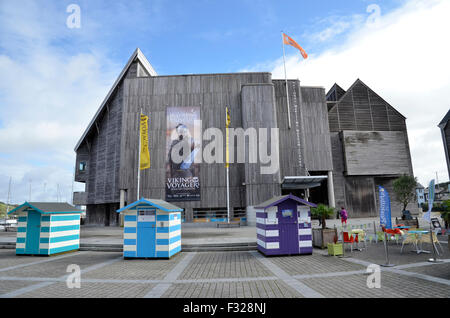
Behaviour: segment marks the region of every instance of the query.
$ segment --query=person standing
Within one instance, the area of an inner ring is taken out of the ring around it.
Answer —
[[[344,207],[342,205],[340,212],[341,222],[343,226],[345,222],[345,225],[347,225],[347,222],[348,214]]]

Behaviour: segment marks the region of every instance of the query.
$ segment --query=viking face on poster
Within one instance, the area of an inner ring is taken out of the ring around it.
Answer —
[[[195,157],[201,154],[201,140],[194,139],[194,130],[200,130],[201,128],[194,125],[200,125],[200,107],[169,107],[167,110],[167,137],[166,152],[167,156],[166,165],[166,201],[195,201],[200,199],[199,164],[195,162]]]

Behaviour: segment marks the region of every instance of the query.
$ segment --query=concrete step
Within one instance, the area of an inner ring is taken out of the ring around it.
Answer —
[[[0,245],[0,249],[15,249],[16,243],[14,242],[1,242]]]
[[[197,246],[199,247],[187,247],[189,248],[182,247],[182,251],[185,252],[212,252],[217,251],[215,252],[224,251],[252,251],[257,250],[257,246],[252,246],[232,247],[203,247]]]
[[[246,251],[257,250],[257,244],[253,242],[246,243],[220,243],[198,244],[182,244],[182,251],[189,252],[224,251]],[[109,252],[123,252],[123,248],[122,244],[100,244],[90,243],[88,244],[80,244],[80,251],[86,251]],[[16,242],[4,242],[0,244],[0,249],[15,249]]]

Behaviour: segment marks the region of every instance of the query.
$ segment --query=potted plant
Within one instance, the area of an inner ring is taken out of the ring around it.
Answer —
[[[313,237],[313,244],[315,247],[319,247],[323,249],[328,247],[328,243],[333,243],[336,235],[337,237],[336,229],[331,229],[326,227],[326,218],[333,216],[335,212],[334,209],[327,206],[323,204],[319,204],[316,208],[311,208],[311,214],[317,217],[321,220],[322,228],[316,228],[312,229]]]
[[[337,233],[335,233],[333,243],[329,243],[327,244],[328,248],[328,255],[336,256],[343,255],[343,244],[341,243],[337,243],[338,240]]]

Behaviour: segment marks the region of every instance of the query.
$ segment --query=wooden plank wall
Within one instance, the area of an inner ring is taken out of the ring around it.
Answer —
[[[377,185],[385,185],[392,196],[392,182],[397,176],[405,173],[413,175],[409,144],[404,117],[376,93],[358,79],[342,98],[328,111],[328,116],[333,157],[333,173],[336,205],[348,208],[353,215],[362,217],[378,215],[378,194]],[[393,215],[401,215],[401,209],[393,202]],[[415,209],[413,204],[410,209]]]
[[[301,87],[301,93],[302,101],[301,105],[303,130],[303,137],[305,144],[305,161],[308,171],[331,171],[333,167],[332,163],[332,159],[330,135],[328,119],[328,113],[325,98],[325,92],[324,88],[312,87]]]
[[[335,194],[335,203],[337,208],[340,208],[342,206],[346,206],[345,181],[345,178],[343,172],[345,168],[342,143],[341,136],[339,132],[330,132],[330,137],[333,156],[333,182]]]
[[[133,202],[136,198],[136,194],[138,131],[138,117],[141,107],[145,114],[150,116],[149,129],[149,146],[151,161],[151,168],[143,171],[141,175],[141,196],[165,199],[166,128],[166,107],[200,107],[200,115],[203,127],[203,131],[210,127],[220,128],[225,136],[225,107],[229,106],[231,114],[231,127],[242,127],[241,85],[245,84],[258,83],[271,83],[271,73],[243,73],[241,74],[217,74],[195,75],[165,76],[131,79],[125,80],[123,121],[121,142],[120,173],[119,184],[121,189],[127,189],[127,202]],[[212,164],[201,163],[200,168],[200,184],[202,201],[180,202],[176,205],[186,209],[186,221],[190,220],[193,208],[207,207],[216,208],[226,206],[226,181],[224,164],[220,163]],[[243,164],[232,164],[230,168],[230,177],[231,207],[245,207],[245,189],[243,185],[245,173]],[[204,140],[203,147],[209,142]]]
[[[303,135],[304,129],[302,124],[301,99],[299,80],[288,80],[289,90],[289,95],[291,123],[291,129],[288,128],[288,118],[286,92],[285,80],[273,80],[275,92],[276,112],[277,124],[279,129],[280,141],[280,161],[281,179],[285,176],[297,176],[306,175],[305,162],[305,154],[303,138],[302,138],[298,142],[296,129],[299,129],[301,138]],[[298,120],[298,125],[296,125],[295,120],[296,116]],[[295,110],[295,104],[297,104],[297,114]]]
[[[311,171],[328,171],[332,170],[332,164],[331,145],[329,135],[328,115],[325,97],[325,92],[323,88],[313,87],[300,87],[300,82],[297,80],[288,80],[290,99],[291,129],[288,129],[288,121],[285,80],[273,80],[275,91],[276,100],[277,120],[280,131],[280,153],[281,179],[285,176],[306,176],[306,170]],[[300,131],[300,149],[297,140],[297,126]],[[297,113],[296,115],[295,104],[297,104]],[[298,121],[296,125],[296,117]]]
[[[445,148],[444,150],[446,154],[447,165],[448,171],[448,175],[450,179],[450,160],[449,156],[450,152],[450,126],[447,122],[447,124],[444,128],[442,133],[443,137],[444,146]]]
[[[345,169],[347,175],[385,175],[410,174],[410,165],[406,140],[404,131],[342,131],[342,137],[344,145]]]
[[[269,144],[274,148],[267,146],[268,153],[279,152],[279,140],[271,141],[270,128],[277,128],[277,120],[275,108],[275,94],[273,84],[258,84],[256,85],[243,85],[241,94],[242,98],[242,121],[243,129],[254,128],[258,130],[261,128],[268,128],[267,136]],[[280,171],[274,174],[261,174],[261,165],[258,159],[258,163],[251,163],[245,164],[246,206],[253,206],[272,198],[281,194],[280,179]],[[249,149],[249,140],[246,140],[246,149]],[[262,145],[261,141],[258,141],[258,146]],[[279,161],[279,156],[275,159]]]

